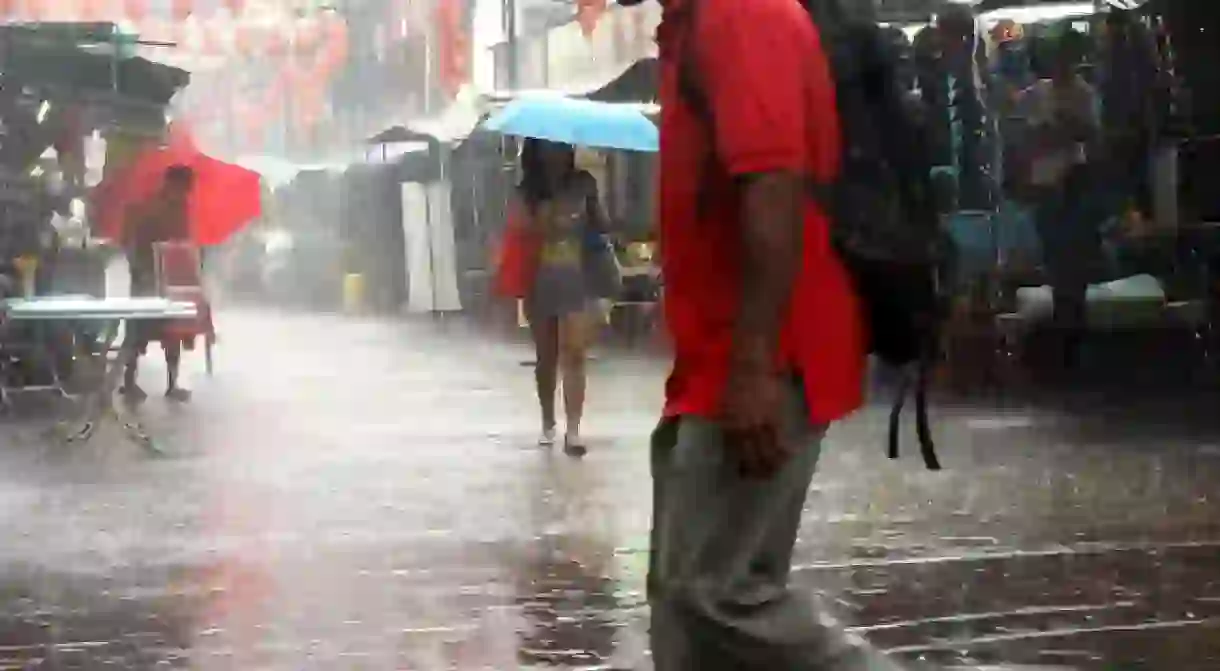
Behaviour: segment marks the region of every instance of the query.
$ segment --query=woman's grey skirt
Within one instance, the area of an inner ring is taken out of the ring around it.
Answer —
[[[584,312],[590,309],[593,299],[587,285],[587,281],[580,266],[543,265],[538,271],[532,290],[525,300],[526,317],[531,320],[554,318],[561,318],[568,315]]]

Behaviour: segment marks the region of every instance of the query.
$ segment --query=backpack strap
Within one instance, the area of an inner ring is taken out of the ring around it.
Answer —
[[[927,391],[936,353],[936,338],[927,338],[916,366],[915,375],[915,394],[916,430],[922,458],[928,470],[937,471],[942,470],[931,433],[927,407]],[[899,455],[899,442],[900,420],[911,383],[910,375],[904,373],[901,378],[896,398],[889,417],[887,454],[890,459],[897,459]]]
[[[897,393],[889,418],[888,433],[888,445],[887,456],[891,459],[897,459],[899,455],[899,434],[901,414],[904,408],[906,399],[910,384],[910,376],[904,371],[901,376]]]
[[[916,429],[922,457],[928,470],[937,471],[941,470],[941,465],[935,450],[935,446],[931,435],[927,407],[927,391],[936,356],[937,340],[933,338],[926,338],[925,346],[918,364],[915,396],[916,408]]]

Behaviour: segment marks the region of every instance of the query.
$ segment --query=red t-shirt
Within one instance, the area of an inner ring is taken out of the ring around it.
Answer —
[[[838,169],[840,139],[833,84],[817,32],[804,9],[794,0],[699,0],[693,11],[689,0],[667,0],[659,37],[661,48],[661,163],[659,219],[667,321],[675,350],[675,362],[667,387],[666,416],[690,414],[716,418],[727,374],[741,284],[740,195],[733,176],[771,172],[800,172],[822,181],[833,179]],[[812,421],[833,421],[859,408],[863,399],[865,348],[859,306],[847,275],[831,247],[827,219],[811,197],[806,210],[803,259],[780,346],[785,364],[804,376]],[[697,57],[699,80],[716,128],[710,130],[704,117],[691,110],[679,89],[680,60]],[[715,134],[716,165],[708,163],[709,140]]]

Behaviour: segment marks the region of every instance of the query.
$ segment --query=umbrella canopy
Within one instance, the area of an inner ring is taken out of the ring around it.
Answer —
[[[369,138],[366,142],[371,145],[416,142],[436,142],[437,138],[429,134],[413,130],[404,126],[399,125],[387,129]]]
[[[154,196],[161,187],[167,168],[178,165],[190,167],[195,175],[188,208],[189,226],[192,242],[204,246],[221,244],[262,214],[262,193],[260,176],[252,171],[208,156],[197,150],[186,134],[171,131],[171,141],[167,146],[146,151],[137,156],[130,165],[98,186],[94,192],[95,229],[100,236],[121,240],[127,213],[131,207]]]
[[[513,100],[485,123],[485,128],[505,134],[565,143],[584,147],[651,152],[658,151],[658,130],[640,105],[606,103],[555,96],[532,96]]]

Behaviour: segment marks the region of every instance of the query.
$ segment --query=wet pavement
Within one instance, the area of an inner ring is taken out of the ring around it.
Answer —
[[[188,358],[195,398],[191,406],[172,409],[156,398],[142,411],[165,453],[159,457],[102,436],[89,446],[65,447],[45,443],[35,419],[0,426],[0,669],[413,669],[648,668],[643,642],[647,614],[642,601],[649,501],[646,448],[664,371],[653,361],[607,353],[592,364],[588,459],[576,463],[533,446],[537,426],[523,348],[480,340],[455,327],[248,312],[221,315],[216,377],[203,377],[201,355]],[[946,473],[922,473],[916,454],[897,464],[885,461],[883,410],[869,411],[832,431],[797,549],[797,585],[823,594],[828,605],[877,646],[908,658],[974,664],[1009,662],[1095,669],[1220,669],[1220,436],[1174,428],[1172,403],[1159,425],[1130,426],[1120,413],[1084,422],[1050,411],[961,406],[940,411],[936,425]],[[149,364],[144,385],[153,390],[161,370]]]

